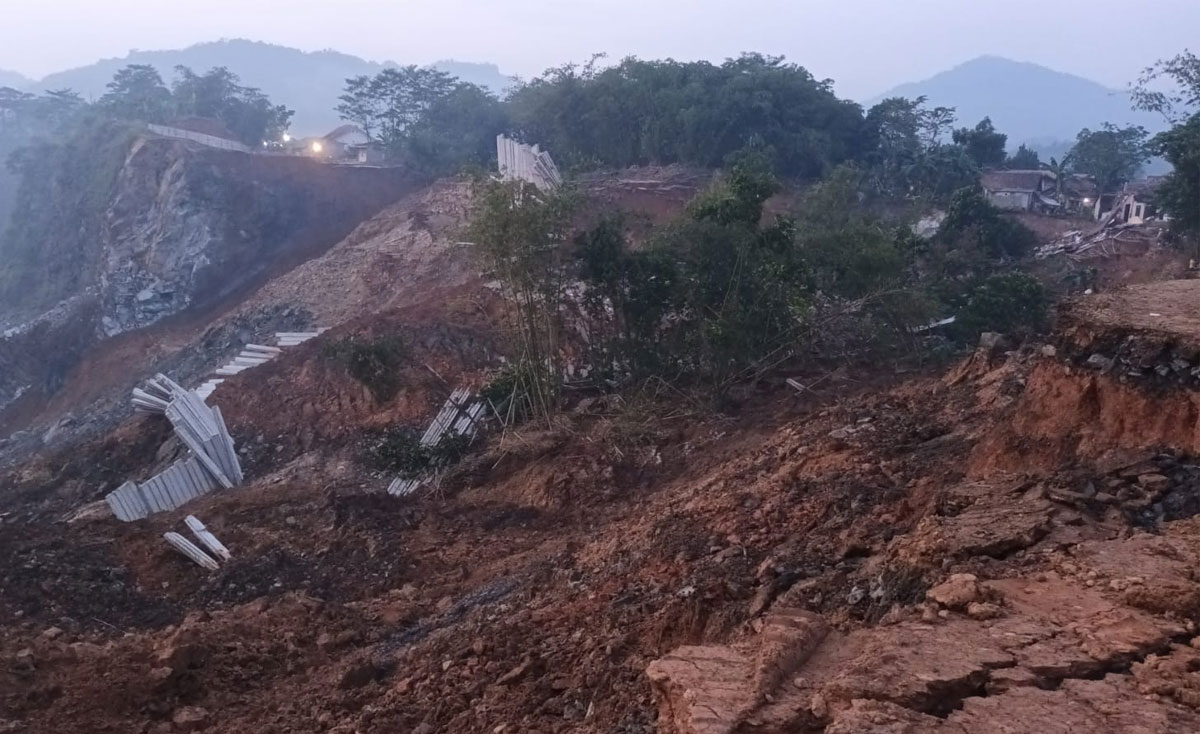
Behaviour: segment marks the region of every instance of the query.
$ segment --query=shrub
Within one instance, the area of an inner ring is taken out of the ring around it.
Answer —
[[[382,471],[392,472],[407,478],[415,477],[422,473],[426,465],[425,449],[420,444],[420,435],[416,429],[410,427],[396,426],[387,429],[376,436],[369,446],[368,453],[372,464]]]
[[[469,436],[448,432],[433,446],[421,445],[421,435],[416,429],[404,426],[397,426],[386,429],[376,436],[369,446],[368,453],[371,464],[382,471],[396,474],[406,479],[416,478],[429,473],[443,470],[458,463],[469,450],[472,440]]]
[[[537,414],[534,401],[529,386],[540,378],[541,371],[533,369],[526,361],[508,364],[494,375],[480,391],[481,397],[488,401],[503,424],[509,426],[520,424]]]
[[[964,307],[958,316],[956,330],[962,339],[973,342],[981,332],[988,331],[1022,335],[1040,330],[1046,326],[1048,321],[1049,298],[1045,289],[1037,279],[1023,273],[1010,272],[990,276],[971,292]]]
[[[325,356],[343,363],[351,377],[367,387],[377,402],[385,402],[393,398],[400,388],[399,370],[408,355],[407,345],[399,335],[388,335],[365,340],[353,336],[326,344]]]
[[[977,246],[991,257],[998,259],[1006,258],[1015,259],[1026,256],[1037,243],[1036,234],[1021,223],[1003,216],[1000,210],[987,201],[982,192],[976,187],[961,189],[955,194],[947,212],[947,216],[940,230],[940,235],[969,242]]]
[[[567,288],[564,246],[576,200],[570,189],[545,194],[525,182],[488,182],[478,192],[468,231],[485,269],[499,278],[508,307],[505,314],[511,352],[523,366],[511,375],[522,382],[520,392],[528,396],[528,408],[535,416],[548,417],[557,408],[562,370],[562,311]]]

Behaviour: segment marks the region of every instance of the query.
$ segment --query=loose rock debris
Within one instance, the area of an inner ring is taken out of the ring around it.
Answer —
[[[782,383],[748,399],[739,416],[644,423],[636,434],[593,410],[568,414],[569,429],[530,438],[505,457],[484,452],[460,488],[400,502],[369,490],[375,478],[339,468],[344,457],[304,454],[299,470],[196,501],[237,554],[198,580],[159,539],[163,517],[149,518],[155,532],[110,521],[5,525],[0,545],[0,644],[0,717],[29,732],[104,731],[557,732],[754,732],[948,732],[1189,732],[1199,730],[1200,521],[1186,501],[1193,479],[1195,418],[1179,421],[1186,433],[1129,415],[1186,415],[1184,384],[1123,382],[1078,367],[1079,351],[1014,345],[973,359],[948,377],[865,374],[796,399]],[[1139,501],[1164,508],[1147,523],[1123,511]],[[239,396],[267,389],[251,377],[238,384]],[[1124,391],[1116,408],[1101,410],[1117,385]],[[1160,303],[1141,303],[1138,312],[1169,313]],[[1087,399],[1063,400],[1078,380]],[[423,395],[409,416],[428,409]]]

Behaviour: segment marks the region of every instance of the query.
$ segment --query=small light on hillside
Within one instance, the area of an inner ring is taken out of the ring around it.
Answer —
[[[317,141],[313,141],[311,148],[313,153],[321,153],[323,150],[323,145]]]
[[[284,143],[286,143],[291,142],[292,138],[291,134],[285,133],[284,132],[282,139]]]

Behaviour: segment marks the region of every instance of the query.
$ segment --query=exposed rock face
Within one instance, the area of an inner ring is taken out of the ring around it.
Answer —
[[[114,197],[105,213],[94,279],[102,302],[102,331],[108,336],[148,325],[193,305],[210,305],[257,281],[261,276],[309,258],[340,240],[356,225],[396,199],[410,186],[396,170],[332,166],[301,158],[255,156],[191,147],[177,141],[138,139],[118,175]]]
[[[280,273],[320,254],[415,186],[401,170],[329,165],[305,158],[245,154],[211,149],[175,140],[140,137],[133,139],[121,165],[112,174],[98,168],[86,173],[104,179],[107,198],[88,202],[86,212],[78,202],[66,204],[55,220],[77,220],[69,239],[36,216],[10,236],[21,238],[20,248],[8,241],[0,251],[10,288],[0,287],[0,411],[24,395],[52,396],[96,341],[146,327],[185,311],[200,315]],[[21,282],[38,284],[22,290]]]
[[[681,734],[781,734],[785,732],[875,732],[882,734],[922,732],[1119,731],[1161,732],[1194,731],[1200,724],[1200,688],[1192,671],[1200,666],[1200,654],[1185,643],[1192,633],[1178,618],[1192,615],[1188,584],[1168,584],[1198,559],[1197,550],[1176,537],[1139,536],[1081,543],[1060,569],[1034,578],[1017,576],[984,581],[969,573],[952,573],[928,591],[927,598],[944,609],[928,619],[911,614],[882,626],[834,633],[815,615],[777,603],[757,633],[727,646],[683,647],[650,665],[648,672],[660,705],[659,731]],[[933,524],[921,523],[912,534],[927,539],[895,539],[887,551],[918,564],[964,552],[962,547],[943,543],[945,538],[969,538],[979,524],[969,509]],[[958,493],[958,501],[974,497],[983,507],[1001,501],[1021,503],[998,489],[970,485]],[[970,548],[967,555],[988,555],[986,545]],[[1162,601],[1147,594],[1168,586]],[[1047,553],[1057,544],[1047,539]]]

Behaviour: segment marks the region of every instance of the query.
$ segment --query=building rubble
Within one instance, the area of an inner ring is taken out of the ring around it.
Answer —
[[[1123,248],[1131,245],[1141,247],[1155,246],[1161,242],[1164,230],[1162,226],[1150,223],[1142,224],[1116,223],[1109,219],[1094,231],[1088,232],[1077,230],[1067,232],[1061,237],[1038,248],[1035,253],[1036,259],[1044,259],[1058,255],[1066,255],[1074,260],[1095,257],[1110,257],[1120,253]]]

